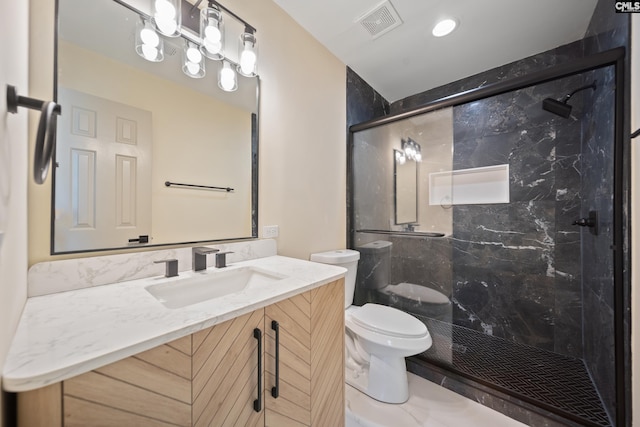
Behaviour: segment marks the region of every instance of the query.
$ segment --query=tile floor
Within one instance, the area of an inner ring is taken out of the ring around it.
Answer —
[[[382,403],[372,399],[347,384],[346,389],[346,404],[347,412],[346,427],[460,427],[464,426],[483,427],[524,427],[525,425],[491,409],[411,373],[408,373],[410,397],[406,403],[399,405],[393,405]]]

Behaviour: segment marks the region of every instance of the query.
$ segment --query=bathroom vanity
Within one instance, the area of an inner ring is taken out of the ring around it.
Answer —
[[[3,389],[18,393],[18,422],[20,426],[160,425],[199,426],[219,425],[338,426],[344,424],[344,269],[280,256],[266,257],[231,263],[227,269],[208,268],[204,273],[182,272],[176,279],[157,276],[34,297],[28,300],[3,373]],[[273,283],[248,283],[244,289],[176,308],[169,308],[148,291],[152,286],[218,275],[222,273],[232,275],[245,269],[273,274]]]

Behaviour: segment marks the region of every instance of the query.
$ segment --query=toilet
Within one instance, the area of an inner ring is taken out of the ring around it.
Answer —
[[[355,289],[358,262],[361,253],[354,250],[335,250],[311,255],[310,261],[341,266],[347,269],[345,280],[345,377],[346,383],[375,399],[387,403],[405,403],[409,397],[405,358],[426,351],[432,344],[432,339],[424,323],[409,314],[388,306],[368,303],[360,307],[352,305]]]

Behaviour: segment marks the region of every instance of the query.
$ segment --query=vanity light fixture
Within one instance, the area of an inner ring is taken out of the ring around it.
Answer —
[[[185,43],[183,51],[183,72],[188,76],[194,78],[201,78],[205,76],[205,62],[204,57],[199,49],[198,45],[191,41],[185,39]]]
[[[219,71],[218,76],[218,85],[221,89],[225,91],[230,92],[237,90],[238,86],[237,81],[237,76],[235,71],[227,60],[223,60],[222,65]]]
[[[457,21],[450,18],[440,20],[433,28],[432,31],[433,36],[438,37],[442,37],[447,35],[451,33],[457,26]]]
[[[168,37],[177,37],[181,35],[181,0],[152,0],[152,13],[154,22],[158,30],[164,35]]]
[[[163,40],[157,33],[154,27],[149,20],[141,17],[136,24],[135,41],[136,52],[143,58],[152,62],[159,62],[164,59],[163,46]]]
[[[422,162],[421,150],[421,146],[417,142],[410,138],[402,139],[401,143],[402,145],[402,150],[407,159],[412,160],[416,162]]]
[[[201,78],[205,76],[205,58],[221,61],[218,76],[218,86],[225,91],[235,91],[238,87],[237,73],[247,77],[257,77],[257,48],[256,29],[214,0],[207,0],[207,6],[198,12],[198,6],[204,0],[198,0],[193,4],[185,0],[151,0],[151,16],[141,13],[140,21],[136,27],[136,51],[142,58],[154,62],[162,61],[164,57],[162,36],[173,37],[182,36],[184,40],[182,70],[188,77]],[[225,55],[225,41],[224,14],[229,15],[244,25],[244,32],[240,35],[237,58],[231,59]],[[185,13],[184,22],[182,18],[183,8]]]
[[[239,51],[238,55],[239,59],[239,64],[237,69],[240,74],[247,77],[253,77],[257,75],[256,69],[257,63],[257,41],[255,35],[255,28],[246,25],[245,32],[240,35],[239,44]]]

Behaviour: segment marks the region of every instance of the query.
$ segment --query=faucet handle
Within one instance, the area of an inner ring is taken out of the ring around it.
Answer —
[[[234,252],[230,251],[226,251],[224,252],[220,252],[216,253],[215,258],[215,267],[218,268],[225,268],[226,266],[226,255]]]
[[[164,260],[154,261],[155,264],[165,263],[166,265],[165,273],[165,277],[173,277],[178,276],[178,260],[176,259],[166,259],[168,260]]]

